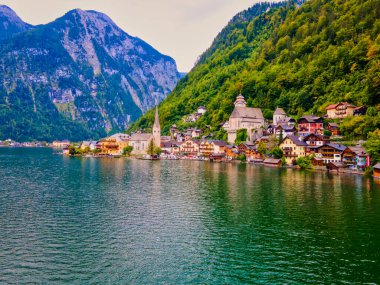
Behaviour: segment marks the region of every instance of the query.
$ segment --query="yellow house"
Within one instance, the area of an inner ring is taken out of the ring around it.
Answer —
[[[307,156],[306,149],[308,145],[303,141],[298,138],[298,137],[290,135],[283,139],[279,146],[283,152],[287,164],[291,164],[298,158]]]
[[[106,138],[102,139],[98,142],[98,146],[100,149],[100,154],[109,155],[118,155],[122,154],[123,148],[129,145],[129,136],[125,134],[116,134]]]
[[[351,116],[355,115],[354,114],[354,109],[357,107],[353,105],[346,102],[340,102],[337,104],[331,105],[326,108],[327,113],[327,117],[330,118],[334,119],[335,118],[343,118]]]

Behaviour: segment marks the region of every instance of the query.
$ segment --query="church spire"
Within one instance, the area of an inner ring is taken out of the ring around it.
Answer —
[[[155,119],[153,127],[160,128],[159,117],[158,112],[158,108],[156,104],[155,115]]]
[[[158,106],[156,105],[155,115],[155,119],[154,124],[152,129],[153,131],[153,138],[154,144],[156,147],[160,147],[161,143],[161,130],[159,120],[158,110]]]

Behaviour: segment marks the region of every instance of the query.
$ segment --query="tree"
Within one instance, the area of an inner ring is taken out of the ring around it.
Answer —
[[[247,140],[248,135],[247,133],[247,129],[241,129],[237,130],[236,138],[235,140],[235,144],[238,145],[243,142],[246,142]]]
[[[160,155],[162,153],[162,149],[159,147],[155,147],[154,150],[154,154],[156,155]]]
[[[328,130],[324,130],[324,134],[323,132],[324,136],[330,137],[332,134],[332,132]]]
[[[127,146],[123,148],[122,155],[129,156],[130,156],[130,155],[133,150],[133,146]]]
[[[262,141],[260,141],[258,145],[257,152],[263,155],[267,153],[267,148],[266,144]]]
[[[312,156],[309,156],[305,157],[301,157],[296,160],[296,164],[302,169],[306,169],[311,168],[312,163],[311,162]]]
[[[277,159],[279,159],[283,157],[283,152],[281,148],[277,146],[275,147],[271,150],[271,152],[272,156]]]
[[[155,148],[153,140],[151,140],[148,146],[147,153],[148,154],[151,156],[155,155],[154,154],[154,152]]]
[[[369,133],[367,142],[366,142],[363,144],[366,149],[367,153],[370,155],[372,162],[373,165],[379,162],[380,162],[380,129],[376,129],[375,131]]]

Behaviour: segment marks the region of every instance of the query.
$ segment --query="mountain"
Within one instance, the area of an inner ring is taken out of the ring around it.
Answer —
[[[180,76],[174,60],[160,53],[148,44],[140,39],[129,35],[122,30],[106,15],[93,11],[83,11],[78,9],[69,12],[62,17],[46,25],[41,25],[18,34],[0,44],[0,78],[1,82],[0,93],[0,121],[6,122],[0,126],[0,139],[9,137],[20,140],[38,139],[47,140],[68,138],[74,140],[103,136],[108,132],[122,130],[162,99],[174,88]]]
[[[3,5],[0,5],[0,41],[11,37],[14,35],[32,28],[33,26],[23,22],[13,10],[7,6]]]
[[[160,116],[164,123],[163,130],[167,133],[172,123],[181,128],[193,126],[182,119],[195,111],[198,106],[203,105],[207,107],[207,113],[198,120],[195,125],[207,131],[211,128],[214,135],[221,138],[225,135],[219,125],[227,120],[233,108],[233,103],[240,90],[245,97],[249,106],[263,108],[264,117],[271,118],[274,109],[278,106],[282,107],[290,114],[296,116],[313,113],[323,115],[327,105],[342,101],[346,101],[358,105],[377,106],[380,102],[380,2],[376,0],[310,0],[303,3],[288,2],[274,5],[264,3],[255,5],[251,9],[238,14],[223,30],[216,38],[211,47],[202,55],[194,68],[179,82],[174,90],[159,106]],[[136,122],[129,130],[148,127],[153,121],[153,112],[149,111]],[[373,120],[369,129],[379,124],[380,118]]]

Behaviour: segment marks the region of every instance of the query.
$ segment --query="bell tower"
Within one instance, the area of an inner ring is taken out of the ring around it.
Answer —
[[[155,147],[160,147],[161,143],[161,130],[159,121],[158,108],[156,104],[155,115],[155,119],[154,124],[152,129],[153,131],[153,139]]]

